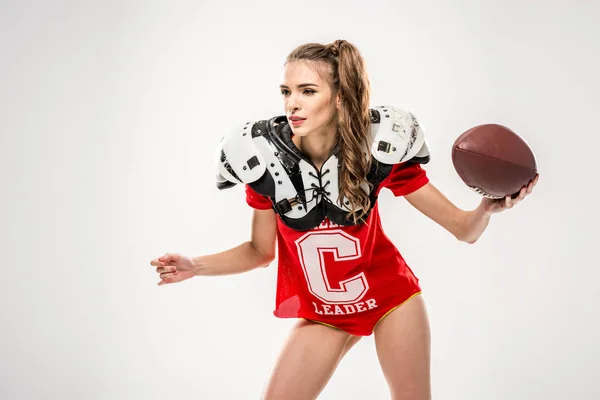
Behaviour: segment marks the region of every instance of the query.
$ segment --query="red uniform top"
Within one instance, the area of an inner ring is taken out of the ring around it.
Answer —
[[[290,228],[277,217],[278,271],[275,316],[282,318],[299,317],[328,324],[356,335],[369,335],[382,317],[412,296],[420,292],[418,281],[395,246],[383,231],[376,203],[365,223],[354,226],[339,226],[326,219],[318,227],[308,231],[297,231]],[[429,180],[419,164],[396,164],[377,190],[386,187],[396,196],[404,196],[424,186]],[[271,209],[273,204],[269,198],[259,194],[246,185],[246,201],[252,207],[258,209]]]

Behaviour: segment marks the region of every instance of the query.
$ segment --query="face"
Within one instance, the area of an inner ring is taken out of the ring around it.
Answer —
[[[283,78],[280,86],[284,109],[293,133],[300,136],[319,135],[335,132],[337,108],[339,104],[339,96],[335,95],[328,81],[318,73],[313,63],[305,61],[296,61],[285,65],[283,72]],[[323,64],[321,69],[324,76],[328,71],[328,66]]]

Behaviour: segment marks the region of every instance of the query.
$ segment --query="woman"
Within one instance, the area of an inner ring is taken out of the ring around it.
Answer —
[[[395,247],[382,231],[376,201],[379,190],[385,187],[400,196],[462,241],[474,243],[487,227],[492,214],[511,208],[531,192],[538,178],[522,188],[517,197],[494,200],[484,198],[474,211],[462,211],[455,206],[429,182],[424,170],[413,160],[398,163],[385,170],[384,165],[371,157],[373,115],[369,108],[370,87],[363,59],[357,49],[347,41],[339,40],[327,45],[313,43],[300,46],[289,55],[285,64],[281,90],[286,116],[276,129],[303,168],[302,179],[314,178],[313,191],[303,190],[282,211],[270,192],[255,183],[246,183],[247,203],[254,208],[251,240],[227,251],[212,255],[189,258],[176,254],[167,254],[151,262],[161,279],[159,285],[178,282],[196,276],[235,274],[269,265],[274,259],[278,245],[278,276],[276,317],[299,317],[277,361],[263,393],[265,399],[314,399],[321,392],[344,355],[361,337],[374,333],[377,353],[393,399],[431,399],[430,378],[430,336],[428,318],[418,281]],[[296,221],[285,216],[295,206],[299,210],[311,204],[313,208]],[[345,218],[339,219],[340,210],[344,211]]]

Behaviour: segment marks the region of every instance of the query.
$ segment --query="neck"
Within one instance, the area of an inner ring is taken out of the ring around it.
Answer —
[[[334,125],[321,132],[316,132],[308,136],[302,137],[295,136],[293,139],[299,150],[308,157],[315,166],[320,169],[322,165],[330,156],[335,144],[336,140],[337,127]]]

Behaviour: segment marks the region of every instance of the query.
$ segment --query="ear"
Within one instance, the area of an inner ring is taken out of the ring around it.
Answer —
[[[338,111],[341,104],[341,97],[338,91],[338,94],[336,96],[336,109],[338,109]]]

